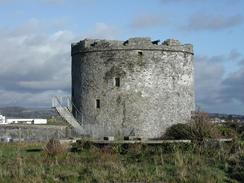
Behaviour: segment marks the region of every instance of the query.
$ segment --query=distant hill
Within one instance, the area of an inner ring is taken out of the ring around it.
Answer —
[[[53,116],[58,116],[58,114],[55,109],[51,108],[29,108],[14,106],[10,106],[12,107],[0,107],[0,114],[1,114],[7,117],[22,118],[49,118]],[[212,113],[208,113],[209,117],[214,118],[212,117],[216,117],[222,119],[239,119],[242,121],[244,121],[244,115],[228,114]]]
[[[58,115],[55,109],[49,108],[28,108],[13,106],[11,107],[0,107],[0,114],[1,114],[9,118],[9,117],[20,118],[49,118],[53,116],[57,116]]]
[[[215,113],[208,113],[209,117],[216,117],[222,119],[240,119],[242,122],[244,119],[244,115],[229,114],[225,114]]]

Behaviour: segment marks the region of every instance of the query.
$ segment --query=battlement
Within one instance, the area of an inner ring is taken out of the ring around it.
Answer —
[[[165,51],[184,52],[192,54],[193,54],[193,46],[190,44],[181,44],[180,41],[173,39],[168,39],[164,41],[157,40],[153,41],[149,38],[147,37],[139,38],[141,37],[137,37],[135,38],[131,38],[125,41],[110,40],[90,39],[85,39],[79,42],[75,43],[73,43],[71,47],[72,51],[72,55],[74,55],[83,52],[109,51],[132,50],[147,50],[154,51],[152,50],[159,51]]]

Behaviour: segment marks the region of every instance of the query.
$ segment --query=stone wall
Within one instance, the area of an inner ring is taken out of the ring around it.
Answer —
[[[188,44],[182,45],[179,41],[170,39],[165,41],[161,44],[157,41],[153,42],[148,38],[133,38],[126,41],[88,40],[87,39],[72,45],[72,102],[74,103],[73,114],[82,125],[89,130],[90,135],[94,137],[112,136],[116,136],[120,137],[133,135],[144,138],[157,138],[163,135],[165,129],[174,124],[187,122],[191,116],[191,111],[195,110],[194,82],[193,75],[193,52],[192,45]]]
[[[68,138],[77,137],[77,134],[70,128],[66,126],[45,125],[20,125],[16,124],[18,125],[0,125],[0,138],[4,140],[6,138],[10,138],[15,140],[16,141],[20,140],[23,141],[47,141],[52,138],[60,139],[64,139]]]

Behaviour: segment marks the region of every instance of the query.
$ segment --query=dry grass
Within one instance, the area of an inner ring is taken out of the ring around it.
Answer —
[[[0,182],[22,182],[26,183],[33,182],[69,182],[73,183],[78,182],[198,182],[202,183],[209,182],[234,182],[234,178],[238,181],[242,180],[242,169],[244,152],[243,151],[243,146],[231,144],[221,149],[217,148],[212,149],[210,148],[206,149],[193,144],[185,146],[175,145],[170,144],[170,148],[165,145],[152,146],[137,144],[125,148],[118,145],[99,147],[92,146],[85,148],[78,152],[64,152],[60,150],[62,145],[56,141],[51,140],[46,146],[45,151],[30,151],[34,147],[30,144],[28,145],[10,144],[0,144]],[[64,153],[64,157],[59,155]],[[42,155],[47,153],[47,156]],[[37,149],[36,145],[34,148]],[[237,170],[240,172],[235,172]]]
[[[6,183],[10,182],[22,183],[67,182],[73,183],[84,182],[165,182],[176,183],[180,182],[215,183],[232,183],[244,182],[244,142],[237,138],[235,141],[215,147],[201,145],[201,143],[183,144],[169,144],[153,145],[137,144],[123,145],[117,144],[97,147],[86,139],[84,139],[73,145],[77,151],[73,152],[67,151],[66,147],[56,140],[52,139],[46,144],[29,144],[25,143],[13,144],[0,144],[0,183]],[[177,127],[169,133],[174,137],[189,137],[193,139],[202,140],[206,138],[217,138],[219,134],[216,131],[216,126],[209,122],[208,117],[203,114],[196,116],[191,123]],[[221,126],[226,131],[225,127]]]
[[[222,137],[221,136],[221,134],[219,130],[215,124],[211,122],[211,121],[207,113],[201,112],[197,112],[193,118],[189,125],[190,125],[192,134],[192,139],[199,140],[203,140],[206,138],[210,138],[214,139]]]
[[[66,149],[65,145],[62,145],[59,140],[54,139],[50,139],[46,145],[44,146],[43,151],[47,159],[48,158],[56,158],[65,154],[66,153]]]
[[[166,130],[166,132],[163,138],[166,139],[189,139],[195,141],[204,141],[204,139],[208,139],[211,138],[213,139],[220,138],[222,135],[218,127],[213,123],[211,121],[207,113],[201,112],[196,112],[195,114],[189,123],[185,124],[181,124],[181,123],[174,125]]]

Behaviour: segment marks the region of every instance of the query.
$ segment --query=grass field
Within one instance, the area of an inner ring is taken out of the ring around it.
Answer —
[[[119,144],[101,145],[95,145],[86,139],[82,139],[71,146],[63,145],[57,140],[51,139],[47,144],[37,143],[36,144],[20,143],[0,144],[0,183],[17,183],[68,182],[72,183],[85,182],[154,182],[177,183],[183,182],[188,183],[229,183],[244,182],[244,125],[241,123],[231,122],[219,125],[210,122],[209,118],[204,113],[195,117],[192,121],[187,124],[177,124],[167,129],[163,139],[189,139],[193,142],[189,144],[161,144],[155,145],[137,144],[123,145]],[[218,138],[229,138],[234,139],[230,142],[226,143],[217,143],[212,140]],[[210,142],[206,140],[211,138]]]
[[[237,141],[224,145],[212,147],[206,147],[206,145],[189,144],[175,145],[169,144],[152,146],[139,144],[127,146],[119,145],[102,146],[98,147],[91,144],[82,140],[81,143],[75,145],[72,151],[68,150],[66,146],[58,144],[54,149],[43,150],[44,144],[27,144],[23,143],[9,144],[0,144],[0,183],[18,182],[22,182],[26,183],[31,182],[88,182],[204,182],[244,182],[244,149],[241,141]]]

